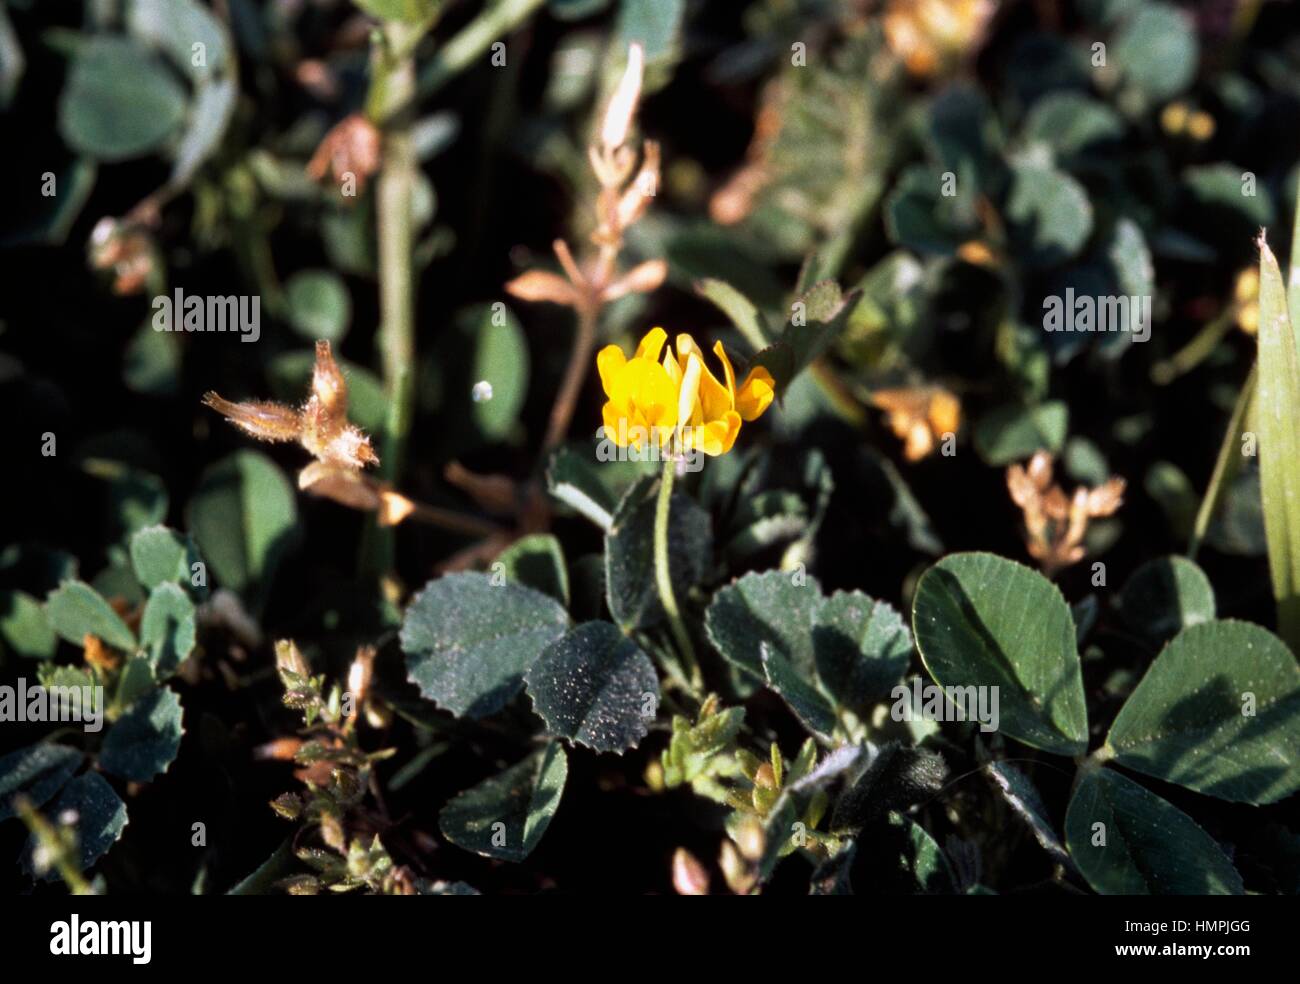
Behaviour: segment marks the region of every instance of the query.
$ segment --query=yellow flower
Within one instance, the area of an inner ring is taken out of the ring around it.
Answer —
[[[763,366],[753,368],[738,389],[733,367],[721,342],[716,342],[713,349],[723,368],[724,381],[720,382],[705,365],[703,353],[691,336],[683,333],[676,338],[676,361],[665,355],[664,366],[680,387],[678,414],[683,428],[682,450],[697,449],[710,456],[725,454],[732,448],[743,421],[753,421],[762,415],[773,400],[775,388],[773,377]]]
[[[678,335],[675,355],[672,349],[665,350],[666,332],[658,326],[646,334],[630,360],[617,345],[608,345],[597,356],[597,367],[607,399],[602,412],[605,434],[619,446],[640,448],[648,438],[661,447],[681,431],[677,449],[682,452],[695,449],[712,456],[727,453],[733,445],[743,421],[753,421],[763,414],[774,398],[775,386],[772,375],[763,367],[755,367],[737,389],[734,369],[720,341],[713,348],[724,370],[724,381],[719,381],[705,365],[703,353],[689,334]]]
[[[618,345],[608,345],[597,354],[597,367],[607,399],[602,414],[606,436],[620,447],[632,446],[639,449],[648,438],[661,446],[672,437],[678,421],[678,382],[665,366],[672,360],[668,355],[662,365],[659,360],[667,335],[662,328],[654,328],[643,337],[632,359],[627,359]]]

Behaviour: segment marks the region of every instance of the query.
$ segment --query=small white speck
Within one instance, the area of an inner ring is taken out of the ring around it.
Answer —
[[[472,398],[475,403],[483,403],[491,400],[493,396],[493,388],[490,382],[486,380],[482,380],[474,384],[472,391]]]

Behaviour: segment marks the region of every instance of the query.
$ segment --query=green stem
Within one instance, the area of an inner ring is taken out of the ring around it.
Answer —
[[[703,680],[690,638],[683,622],[672,585],[669,561],[669,530],[670,508],[676,463],[669,458],[664,463],[656,506],[654,533],[654,559],[656,586],[685,670],[689,677],[692,688],[698,692],[703,689]]]
[[[1215,319],[1208,324],[1181,349],[1167,359],[1154,365],[1150,372],[1151,382],[1161,386],[1167,385],[1197,366],[1213,351],[1232,328],[1238,313],[1238,305],[1229,303]]]
[[[372,56],[372,77],[366,107],[367,116],[385,126],[381,167],[376,188],[380,318],[379,346],[388,410],[381,455],[381,477],[395,484],[400,478],[413,409],[415,310],[413,197],[419,169],[412,134],[416,88],[414,49],[433,21],[418,25],[386,22]],[[391,528],[370,530],[370,562],[377,573],[391,569],[393,557],[393,536]]]
[[[15,802],[16,811],[40,846],[48,853],[52,867],[57,871],[72,895],[95,895],[95,891],[83,875],[77,863],[78,854],[75,839],[71,843],[67,843],[53,824],[40,814],[26,797],[20,795]]]
[[[418,95],[426,97],[436,92],[483,54],[495,40],[512,32],[535,11],[542,6],[545,0],[502,0],[479,14],[479,15],[437,51],[420,73],[418,83]]]

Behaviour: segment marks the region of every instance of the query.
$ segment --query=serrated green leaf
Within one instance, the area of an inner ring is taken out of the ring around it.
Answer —
[[[915,164],[904,169],[885,199],[883,213],[886,233],[892,243],[926,254],[948,256],[954,254],[958,247],[979,233],[979,227],[970,202],[973,196],[964,199],[959,195],[944,195],[948,183],[940,170],[926,165]],[[965,192],[967,182],[963,182],[960,175],[956,175],[956,191]]]
[[[824,281],[814,285],[794,302],[791,309],[791,317],[773,343],[756,354],[751,365],[766,367],[775,381],[778,397],[782,397],[794,379],[825,352],[842,332],[854,308],[858,295],[857,290],[844,294],[835,281]]]
[[[1082,776],[1069,805],[1065,823],[1066,842],[1073,860],[1093,888],[1101,894],[1134,895],[1185,895],[1242,894],[1242,880],[1217,843],[1187,815],[1140,785],[1107,768],[1092,768]]]
[[[558,808],[567,776],[567,757],[560,742],[552,742],[522,761],[453,798],[439,813],[439,827],[448,840],[466,850],[488,857],[517,863],[526,859],[537,846]]]
[[[1042,575],[1018,563],[987,553],[951,554],[927,570],[918,583],[913,603],[913,631],[923,660],[932,677],[943,687],[998,687],[1000,731],[1027,744],[1056,754],[1074,756],[1087,750],[1087,715],[1073,620],[1061,592]]]
[[[760,657],[767,685],[782,698],[798,718],[809,730],[823,737],[829,736],[836,726],[837,721],[835,711],[827,697],[820,690],[810,672],[796,668],[786,656],[766,641],[761,641],[759,645]]]
[[[166,770],[178,753],[183,732],[183,712],[178,695],[167,687],[160,687],[139,698],[108,731],[99,755],[99,765],[107,772],[135,782],[147,782]]]
[[[648,656],[612,623],[598,621],[581,624],[546,648],[525,674],[525,681],[536,712],[542,718],[549,733],[588,746],[598,752],[622,752],[639,744],[655,715],[660,695],[656,672]]]
[[[133,567],[140,584],[147,589],[151,589],[164,582],[174,582],[188,587],[191,583],[192,567],[199,559],[192,542],[180,533],[163,526],[151,526],[138,531],[131,537],[130,552]]]
[[[802,574],[772,570],[762,573],[750,573],[717,591],[705,614],[705,627],[711,643],[726,660],[761,682],[766,679],[762,661],[762,646],[766,644],[800,671],[811,673],[815,665],[812,630],[815,617],[822,604],[820,588],[815,579]]]
[[[1085,190],[1074,178],[1050,165],[1033,159],[1026,159],[1012,163],[1012,179],[1005,212],[1011,242],[1028,268],[1039,268],[1059,264],[1079,254],[1092,231],[1092,206]]]
[[[1160,653],[1116,717],[1106,741],[1120,763],[1132,769],[1224,799],[1257,804],[1276,802],[1300,788],[1300,668],[1287,646],[1266,630],[1250,623],[1226,620],[1187,627]]]
[[[194,604],[181,588],[173,583],[163,583],[152,589],[140,622],[140,643],[148,652],[151,665],[158,679],[164,679],[171,675],[192,652],[195,644],[196,632]]]
[[[835,593],[825,600],[815,617],[812,631],[817,674],[828,695],[840,706],[859,712],[870,700],[888,693],[906,671],[912,652],[911,634],[902,616],[887,603],[875,600],[859,591]]]
[[[409,677],[420,689],[422,694],[458,716],[482,717],[501,709],[524,687],[524,674],[548,645],[568,630],[568,615],[558,601],[534,589],[500,579],[498,584],[489,575],[468,572],[448,575],[428,583],[412,600],[405,613],[400,637]]]
[[[64,581],[46,600],[45,613],[50,625],[61,638],[78,646],[82,645],[85,635],[93,635],[112,647],[129,652],[135,651],[136,637],[113,609],[93,588],[82,581]]]

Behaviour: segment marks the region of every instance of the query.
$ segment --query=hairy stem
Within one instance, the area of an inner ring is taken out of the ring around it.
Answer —
[[[656,586],[685,670],[689,677],[691,688],[698,692],[703,689],[703,681],[690,638],[683,622],[672,585],[669,561],[669,530],[670,508],[675,471],[675,460],[665,460],[657,499],[654,529],[654,561]]]

